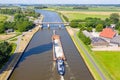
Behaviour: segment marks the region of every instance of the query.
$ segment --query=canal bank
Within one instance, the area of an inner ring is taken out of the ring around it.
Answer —
[[[7,80],[9,78],[16,66],[24,52],[26,48],[29,44],[29,43],[34,35],[39,29],[39,26],[37,26],[32,29],[32,30],[25,32],[21,35],[19,37],[17,43],[18,41],[17,46],[17,47],[14,53],[11,57],[7,64],[4,66],[0,74],[0,80]],[[43,20],[43,16],[41,16],[41,22]]]

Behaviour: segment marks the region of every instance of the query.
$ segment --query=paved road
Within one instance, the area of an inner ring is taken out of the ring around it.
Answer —
[[[103,74],[100,69],[99,69],[97,65],[91,57],[89,53],[88,54],[88,50],[87,52],[86,50],[82,44],[81,43],[78,37],[77,38],[77,34],[75,32],[74,37],[81,47],[85,54],[88,58],[92,64],[93,66],[94,64],[94,67],[100,76],[102,80],[106,80],[105,76]]]

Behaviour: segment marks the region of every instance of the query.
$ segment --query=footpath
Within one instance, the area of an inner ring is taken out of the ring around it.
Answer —
[[[40,26],[36,26],[36,27],[29,31],[25,32],[21,35],[18,37],[17,46],[17,47],[13,56],[11,56],[11,57],[4,67],[0,70],[0,80],[7,80],[13,71],[16,65],[20,59],[26,48],[34,35],[40,28]],[[43,16],[42,16],[40,21],[44,20],[43,19]]]

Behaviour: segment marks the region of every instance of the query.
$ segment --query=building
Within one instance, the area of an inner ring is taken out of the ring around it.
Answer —
[[[106,28],[104,29],[103,29],[99,36],[104,38],[113,39],[111,38],[115,37],[116,33],[112,28]]]
[[[120,35],[117,36],[110,40],[111,45],[118,46],[120,46]]]
[[[92,47],[99,47],[108,46],[109,44],[107,41],[101,38],[97,37],[93,37],[91,40],[92,42],[91,43]]]
[[[85,36],[91,38],[93,38],[93,35],[89,32],[87,30],[83,30],[85,31],[82,31]]]
[[[5,31],[7,34],[15,31],[13,29],[9,29]]]

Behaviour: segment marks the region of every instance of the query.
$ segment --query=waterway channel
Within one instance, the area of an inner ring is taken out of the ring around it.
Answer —
[[[26,49],[23,55],[15,69],[10,77],[10,79],[8,80],[94,80],[93,76],[92,76],[82,58],[79,54],[79,53],[69,35],[64,27],[64,25],[62,25],[62,29],[59,29],[58,26],[60,25],[56,24],[52,24],[50,25],[50,29],[47,29],[47,25],[45,23],[43,26],[43,30],[40,30],[35,34],[30,43]],[[66,71],[65,74],[62,79],[59,75],[58,75],[55,63],[54,62],[52,59],[52,42],[51,38],[53,30],[56,30],[56,34],[58,34],[61,36],[61,40],[65,55],[67,59],[66,63],[65,61],[66,69],[65,67]],[[62,22],[62,21],[59,16],[56,12],[41,10],[36,10],[36,12],[38,12],[45,16],[44,17],[44,22]]]

